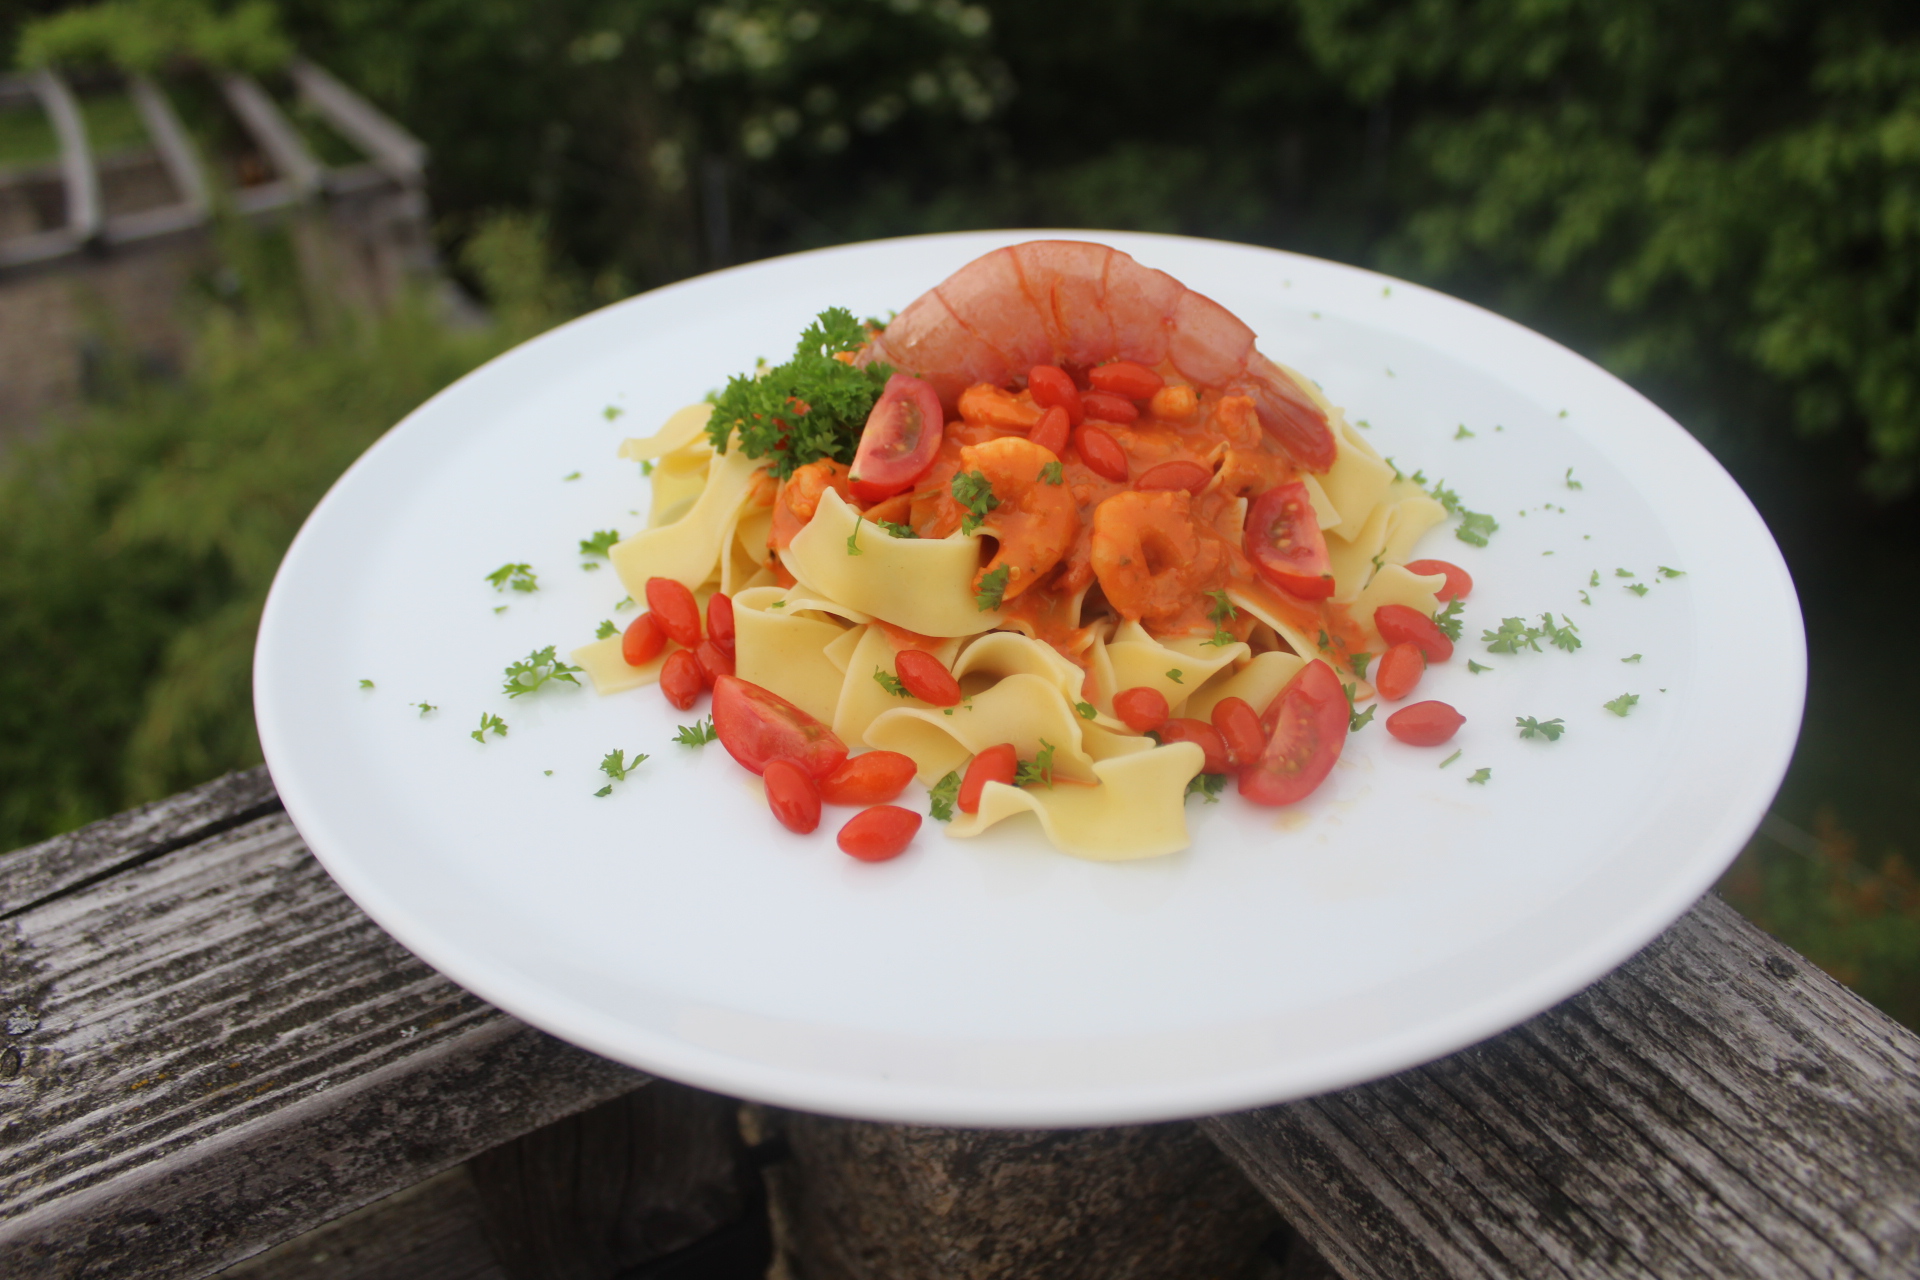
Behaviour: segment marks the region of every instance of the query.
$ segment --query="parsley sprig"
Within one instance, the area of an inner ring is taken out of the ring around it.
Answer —
[[[627,759],[623,751],[617,749],[608,753],[598,767],[612,780],[604,787],[593,794],[597,797],[605,797],[611,794],[614,782],[624,781],[630,773],[651,757],[644,753],[636,753],[631,760]]]
[[[975,594],[977,608],[983,612],[999,608],[1002,603],[1010,572],[1010,566],[1003,564],[998,568],[983,575]]]
[[[990,481],[983,472],[976,470],[969,472],[957,472],[951,479],[951,491],[954,498],[968,511],[961,524],[962,535],[970,535],[976,531],[989,513],[1001,504],[995,495]]]
[[[908,524],[880,520],[873,522],[891,537],[906,539],[914,539],[918,537],[916,530]]]
[[[1229,601],[1225,589],[1217,589],[1205,593],[1209,600],[1208,617],[1215,625],[1213,638],[1201,643],[1210,646],[1221,647],[1235,642],[1232,634],[1227,630],[1226,624],[1238,618],[1238,609]]]
[[[800,466],[826,457],[850,464],[866,419],[893,370],[880,362],[859,369],[835,356],[860,349],[868,340],[870,323],[859,322],[845,308],[828,308],[803,332],[789,361],[758,375],[735,375],[713,399],[715,410],[705,429],[717,452],[725,453],[735,432],[748,458],[770,457],[769,469],[777,478],[786,479]]]
[[[503,691],[511,697],[517,697],[533,692],[551,681],[558,680],[578,686],[580,682],[573,676],[583,668],[570,665],[556,658],[556,646],[551,645],[529,654],[527,658],[512,663],[505,669]]]
[[[1566,730],[1562,718],[1554,718],[1543,722],[1531,717],[1516,717],[1520,738],[1544,737],[1549,742],[1557,741]]]
[[[1051,789],[1053,785],[1053,759],[1057,748],[1053,744],[1042,738],[1040,751],[1033,761],[1021,761],[1017,764],[1014,785],[1021,787],[1041,785]]]
[[[538,589],[537,576],[527,563],[509,563],[486,575],[486,579],[498,592],[510,589],[520,592],[532,592]]]
[[[621,539],[618,531],[613,529],[595,531],[589,538],[579,540],[579,555],[608,558],[611,547]]]
[[[1474,546],[1484,547],[1488,545],[1488,536],[1500,529],[1497,521],[1489,514],[1472,511],[1465,506],[1456,492],[1447,487],[1443,481],[1436,481],[1430,491],[1432,496],[1443,505],[1449,516],[1457,516],[1462,520],[1454,535],[1460,540]],[[1414,477],[1416,484],[1424,478],[1419,472]]]
[[[873,675],[874,680],[890,695],[903,698],[912,696],[901,678],[896,674],[888,672],[876,665]]]
[[[1624,693],[1617,698],[1606,702],[1602,704],[1604,708],[1623,718],[1627,716],[1632,708],[1639,700],[1638,694]]]
[[[674,741],[681,745],[698,748],[718,739],[717,731],[711,717],[690,724],[678,726]]]
[[[483,713],[480,719],[479,727],[469,735],[477,742],[486,743],[486,734],[490,732],[497,737],[507,736],[508,725],[500,716],[490,713]]]
[[[957,771],[950,771],[934,784],[929,793],[929,813],[936,821],[952,821],[959,789],[962,781],[961,774]]]
[[[1185,796],[1200,795],[1208,805],[1217,803],[1220,795],[1224,789],[1227,779],[1226,774],[1211,774],[1201,773],[1191,779],[1186,789]]]
[[[1447,603],[1445,608],[1436,613],[1432,619],[1436,626],[1452,640],[1456,641],[1460,639],[1463,623],[1461,615],[1464,608],[1464,602],[1457,597]]]

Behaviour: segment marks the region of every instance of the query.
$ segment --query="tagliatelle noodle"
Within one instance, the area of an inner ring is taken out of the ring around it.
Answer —
[[[985,748],[1011,742],[1022,759],[1034,760],[1051,743],[1055,777],[1092,781],[1094,760],[1083,746],[1083,722],[1057,687],[1041,676],[1018,672],[952,708],[901,707],[889,710],[874,719],[866,730],[865,742],[877,748],[901,752],[915,759],[921,781],[931,784]]]
[[[1391,510],[1383,552],[1384,559],[1390,563],[1403,564],[1412,559],[1415,546],[1425,534],[1445,521],[1448,513],[1442,504],[1428,496],[1409,480],[1395,481],[1390,492],[1397,499]]]
[[[701,493],[686,513],[673,523],[645,530],[612,546],[610,558],[629,594],[637,601],[645,598],[645,583],[654,576],[675,579],[691,589],[701,586],[716,575],[722,553],[736,526],[742,504],[747,502],[764,467],[737,448],[714,460]]]
[[[777,694],[826,724],[832,722],[845,678],[842,670],[824,654],[826,647],[843,638],[846,628],[816,611],[803,610],[795,606],[814,602],[787,599],[788,593],[774,586],[751,587],[733,596],[736,635],[735,674]]]
[[[881,713],[904,707],[931,709],[928,704],[916,698],[896,696],[873,677],[876,672],[895,677],[894,660],[896,651],[880,626],[869,625],[859,629],[857,642],[848,656],[842,689],[830,723],[836,734],[850,746],[865,743],[868,727]]]
[[[670,642],[650,661],[637,667],[627,665],[623,653],[623,636],[615,634],[574,649],[569,656],[571,663],[582,668],[592,681],[597,692],[604,695],[656,683],[669,653],[680,647]]]
[[[1123,690],[1141,686],[1161,692],[1176,715],[1189,696],[1217,672],[1252,652],[1246,644],[1237,641],[1223,646],[1211,646],[1200,636],[1157,638],[1150,635],[1138,621],[1122,621],[1110,639],[1097,646],[1095,666],[1096,705],[1111,714],[1113,696]]]
[[[1000,822],[1024,813],[1034,814],[1049,841],[1063,852],[1095,861],[1128,861],[1176,852],[1189,844],[1184,814],[1186,787],[1204,763],[1204,752],[1192,742],[1178,742],[1098,762],[1093,767],[1100,786],[1060,783],[1052,787],[1019,788],[991,781],[983,789],[977,814],[956,814],[948,830],[960,838],[977,835]]]
[[[1371,641],[1369,648],[1384,652],[1386,643],[1374,625],[1373,618],[1377,608],[1387,604],[1401,604],[1413,608],[1430,617],[1439,609],[1437,592],[1446,586],[1445,574],[1416,575],[1396,563],[1383,566],[1353,603],[1351,616],[1363,626]]]
[[[1188,699],[1184,712],[1186,716],[1210,722],[1213,708],[1227,697],[1241,697],[1257,711],[1263,711],[1292,677],[1305,665],[1306,659],[1297,654],[1266,652],[1254,656],[1245,666],[1236,671],[1222,671]]]
[[[816,593],[923,635],[941,637],[972,635],[1000,624],[1000,614],[979,609],[972,581],[980,563],[977,539],[956,533],[945,539],[898,539],[862,518],[835,491],[824,491],[815,514],[780,555],[792,575]],[[849,554],[848,540],[857,532],[859,554]]]

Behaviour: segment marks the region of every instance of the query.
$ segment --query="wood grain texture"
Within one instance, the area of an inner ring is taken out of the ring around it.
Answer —
[[[209,1273],[519,1135],[638,1087],[646,1078],[529,1029],[455,986],[391,940],[339,892],[271,801],[262,815],[262,777],[245,775],[0,860],[21,903],[0,927],[0,986],[6,1009],[0,1060],[0,1275],[190,1277]]]
[[[483,1209],[464,1164],[314,1229],[218,1273],[213,1280],[508,1280],[482,1230]]]
[[[1357,1279],[1524,1277],[1609,1278],[1903,1276],[1920,1274],[1920,1040],[1710,897],[1632,961],[1579,995],[1512,1031],[1448,1058],[1371,1084],[1310,1100],[1204,1121],[1204,1128],[1343,1275]]]

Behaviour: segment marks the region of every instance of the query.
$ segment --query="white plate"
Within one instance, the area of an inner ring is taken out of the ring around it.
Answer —
[[[319,504],[282,564],[258,636],[256,702],[261,741],[289,815],[334,878],[374,919],[447,976],[539,1027],[609,1057],[724,1093],[852,1117],[962,1125],[1079,1125],[1146,1121],[1247,1107],[1354,1084],[1447,1053],[1531,1016],[1623,961],[1708,888],[1764,813],[1795,742],[1806,674],[1801,620],[1785,567],[1760,519],[1726,473],[1670,418],[1612,376],[1537,334],[1444,295],[1360,270],[1269,250],[1174,237],[1088,233],[1208,293],[1256,328],[1264,352],[1314,376],[1406,471],[1424,468],[1502,524],[1485,551],[1436,530],[1420,552],[1464,564],[1476,578],[1460,653],[1419,690],[1459,706],[1469,723],[1445,750],[1413,749],[1368,726],[1317,795],[1289,810],[1190,802],[1191,850],[1141,864],[1089,864],[1053,852],[1024,824],[962,842],[929,821],[907,856],[877,867],[848,860],[832,844],[838,810],[811,839],[785,833],[723,749],[675,746],[676,714],[652,688],[607,698],[559,685],[513,701],[499,694],[504,666],[540,646],[582,644],[624,593],[611,571],[583,572],[575,544],[598,528],[636,529],[647,491],[614,449],[763,356],[782,360],[813,313],[835,303],[864,316],[899,308],[982,251],[1042,233],[933,236],[825,250],[733,269],[633,298],[524,344],[432,399],[370,449]],[[1502,617],[1546,610],[1578,623],[1583,649],[1491,657],[1475,638]],[[597,763],[614,747],[653,757],[606,799]],[[533,564],[540,591],[497,594],[482,577],[509,560]],[[1518,739],[1521,715],[1566,720],[1559,742]],[[478,745],[469,736],[483,711],[503,715],[511,734]],[[1628,691],[1641,699],[1624,720],[1600,705]]]

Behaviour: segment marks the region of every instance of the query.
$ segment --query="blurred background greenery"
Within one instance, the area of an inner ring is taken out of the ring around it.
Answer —
[[[225,228],[219,278],[194,299],[194,351],[167,374],[107,361],[84,410],[0,457],[0,848],[29,841],[257,759],[246,689],[252,631],[273,566],[309,507],[364,446],[431,392],[505,347],[588,306],[715,267],[813,246],[922,231],[1023,225],[1173,231],[1289,248],[1388,270],[1490,306],[1585,352],[1645,391],[1707,444],[1754,498],[1788,556],[1806,613],[1813,663],[1805,733],[1771,821],[1722,883],[1734,903],[1911,1025],[1920,1025],[1920,829],[1909,794],[1920,769],[1920,667],[1885,647],[1920,624],[1920,7],[1877,0],[1091,0],[262,0],[210,8],[193,0],[121,0],[86,10],[33,2],[0,9],[0,31],[19,66],[239,67],[269,75],[297,48],[369,96],[432,148],[430,195],[444,261],[492,318],[461,325],[423,294],[376,312],[333,306],[278,232]],[[1747,623],[1728,617],[1717,643],[1742,645]]]

